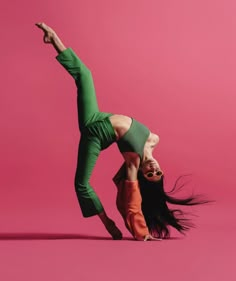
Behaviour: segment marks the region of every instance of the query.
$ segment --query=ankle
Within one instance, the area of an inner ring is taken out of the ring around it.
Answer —
[[[51,40],[52,44],[58,53],[58,54],[62,52],[66,49],[65,45],[62,43],[60,39],[54,31],[51,35]]]
[[[108,216],[107,216],[105,212],[101,212],[103,213],[98,214],[99,217],[103,223],[103,224],[107,224],[110,220]]]

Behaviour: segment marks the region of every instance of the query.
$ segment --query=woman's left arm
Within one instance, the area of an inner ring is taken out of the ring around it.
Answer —
[[[125,180],[133,181],[137,180],[137,176],[140,163],[140,161],[139,157],[136,156],[138,155],[129,152],[128,155],[125,155],[125,161],[120,168],[113,178],[114,179],[112,179],[115,184],[115,185],[119,185],[119,184],[121,181],[127,179]]]
[[[125,158],[126,170],[126,175],[125,179],[129,181],[136,181],[137,179],[138,172],[140,164],[140,157],[135,153],[129,152],[127,157]]]
[[[137,179],[138,168],[139,166],[139,161],[136,161],[137,157],[133,157],[129,155],[131,157],[128,157],[114,177],[113,180],[117,187],[117,197],[116,204],[117,202],[117,207],[123,218],[126,226],[135,239],[140,240],[147,240],[150,234],[143,216],[141,208],[141,196]]]

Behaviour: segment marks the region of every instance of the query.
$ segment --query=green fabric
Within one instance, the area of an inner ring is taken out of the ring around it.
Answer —
[[[117,142],[120,152],[133,152],[137,153],[140,157],[141,159],[143,158],[143,154],[144,146],[149,136],[150,132],[148,128],[134,119],[132,119],[132,123],[130,129],[125,133],[123,137],[118,140]]]
[[[71,48],[69,48],[59,54],[56,58],[59,62],[70,74],[75,80],[78,92],[77,99],[78,112],[79,126],[81,131],[88,125],[96,121],[105,119],[107,117],[113,114],[109,113],[100,112],[98,106],[93,80],[91,72],[78,57]]]
[[[70,47],[56,57],[59,62],[71,75],[75,80],[78,91],[77,99],[79,124],[81,135],[78,152],[78,158],[74,184],[79,203],[84,217],[89,217],[101,213],[104,209],[97,195],[89,182],[93,170],[96,162],[101,151],[109,146],[116,141],[116,136],[109,118],[112,114],[108,113],[100,112],[98,106],[91,72],[82,62],[73,51]]]

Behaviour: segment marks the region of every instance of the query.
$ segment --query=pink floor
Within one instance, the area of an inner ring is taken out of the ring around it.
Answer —
[[[107,236],[100,223],[94,218],[87,220],[79,220],[79,225],[69,228],[70,222],[66,222],[66,213],[61,221],[57,218],[48,218],[47,223],[39,222],[39,230],[25,224],[20,227],[20,221],[15,222],[15,229],[0,234],[0,276],[4,277],[3,281],[23,280],[21,281],[55,280],[59,281],[64,280],[68,281],[73,280],[89,281],[94,280],[134,280],[139,281],[150,280],[161,280],[204,281],[219,280],[236,281],[235,256],[235,249],[236,223],[232,224],[232,219],[229,214],[233,211],[233,207],[225,206],[219,206],[215,205],[205,206],[198,212],[199,216],[195,220],[198,226],[185,237],[181,237],[176,234],[172,239],[159,242],[143,242],[133,241],[118,219],[118,223],[123,231],[125,238],[121,241],[113,241]]]

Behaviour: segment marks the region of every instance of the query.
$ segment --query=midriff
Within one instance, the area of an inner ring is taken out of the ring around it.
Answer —
[[[110,116],[109,118],[114,129],[117,139],[118,140],[129,130],[132,123],[132,119],[130,117],[123,115],[113,114],[115,115]]]

